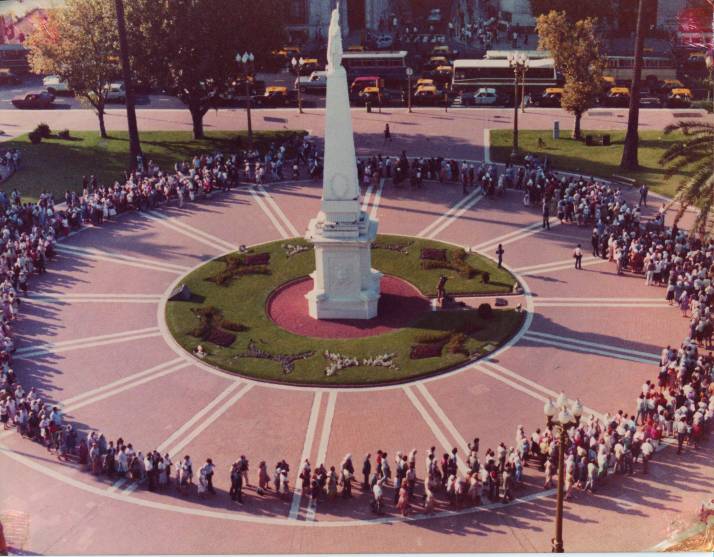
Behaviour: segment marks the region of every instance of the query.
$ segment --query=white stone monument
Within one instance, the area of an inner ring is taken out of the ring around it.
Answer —
[[[306,238],[314,243],[316,270],[311,274],[315,287],[307,295],[310,316],[316,319],[369,319],[377,316],[381,273],[371,268],[371,243],[376,237],[378,223],[361,210],[353,131],[349,101],[346,72],[341,63],[343,53],[338,8],[333,10],[329,29],[327,53],[327,78],[324,170],[321,209],[316,218],[310,220]]]

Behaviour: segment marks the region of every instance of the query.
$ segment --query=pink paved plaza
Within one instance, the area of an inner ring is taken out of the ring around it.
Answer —
[[[549,551],[554,528],[555,490],[542,491],[543,473],[530,466],[513,502],[456,510],[440,500],[434,516],[422,515],[419,506],[405,520],[390,503],[383,517],[370,512],[367,495],[357,488],[354,499],[320,503],[315,510],[300,496],[284,500],[246,488],[245,506],[232,505],[228,497],[230,464],[244,453],[251,462],[251,484],[257,483],[257,462],[290,462],[290,484],[295,487],[300,460],[337,465],[348,452],[359,466],[365,453],[418,450],[418,475],[423,476],[422,458],[431,445],[440,453],[455,447],[464,455],[467,441],[480,436],[482,451],[503,441],[512,446],[519,423],[529,432],[544,425],[543,402],[562,390],[596,413],[631,411],[643,380],[655,378],[660,349],[685,337],[689,322],[664,301],[664,289],[646,286],[640,276],[617,277],[613,263],[586,260],[582,272],[572,269],[571,251],[577,242],[587,245],[589,230],[566,224],[542,231],[539,210],[524,207],[517,191],[497,199],[479,199],[463,211],[448,211],[462,199],[460,185],[427,183],[423,190],[395,189],[389,182],[367,203],[383,233],[425,236],[479,249],[492,258],[499,240],[506,250],[504,261],[524,285],[525,325],[510,342],[490,358],[438,376],[401,385],[356,389],[319,389],[260,383],[218,371],[182,351],[171,338],[163,317],[166,298],[182,276],[205,261],[242,244],[251,245],[301,235],[320,206],[320,184],[306,181],[265,186],[273,203],[259,204],[247,186],[180,209],[173,204],[150,214],[132,214],[70,237],[45,276],[34,281],[16,328],[26,358],[17,357],[15,368],[26,389],[35,385],[45,397],[63,404],[67,421],[132,442],[138,450],[158,449],[177,458],[190,453],[196,467],[209,455],[217,465],[215,497],[180,496],[176,491],[153,493],[126,480],[114,482],[85,473],[12,432],[0,435],[0,520],[24,524],[13,541],[31,553],[252,553]],[[594,495],[579,492],[565,507],[565,548],[570,551],[636,551],[649,549],[692,521],[701,501],[714,487],[712,442],[697,451],[688,448],[680,457],[669,446],[656,455],[648,476],[613,477]],[[434,136],[405,139],[404,149],[421,154],[450,152],[450,123],[441,123]],[[454,125],[454,157],[483,158],[483,134],[468,135],[463,121]],[[358,151],[371,152],[379,147],[360,143],[360,123],[355,123]],[[462,118],[483,118],[477,111],[462,111]],[[654,200],[645,217],[660,204]]]

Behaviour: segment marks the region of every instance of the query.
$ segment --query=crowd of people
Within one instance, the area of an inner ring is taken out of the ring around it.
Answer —
[[[685,443],[694,449],[710,431],[714,411],[713,356],[704,354],[704,343],[710,342],[714,289],[710,277],[714,258],[713,245],[674,227],[665,227],[663,221],[642,223],[638,211],[613,184],[573,177],[559,177],[541,166],[507,167],[499,178],[494,167],[467,165],[444,159],[408,159],[404,152],[400,158],[374,157],[359,161],[359,176],[410,176],[415,171],[430,179],[467,180],[474,168],[474,187],[483,185],[483,177],[492,171],[494,181],[507,180],[510,186],[526,188],[526,195],[555,210],[562,221],[592,225],[599,236],[592,249],[600,253],[600,236],[607,238],[608,252],[624,259],[624,267],[646,274],[647,284],[667,286],[667,297],[691,313],[690,334],[678,348],[664,348],[657,379],[644,382],[632,412],[621,410],[611,415],[585,417],[568,429],[563,447],[555,427],[548,425],[528,431],[519,425],[512,443],[502,442],[481,454],[478,437],[473,439],[464,455],[457,447],[440,455],[433,446],[425,451],[421,468],[417,449],[396,452],[394,458],[381,449],[364,456],[359,469],[349,454],[337,466],[320,463],[315,467],[307,460],[298,465],[297,476],[301,492],[316,505],[337,498],[353,498],[353,489],[361,488],[375,513],[384,513],[391,502],[398,513],[434,512],[438,501],[455,508],[499,501],[507,504],[524,482],[524,467],[537,467],[544,474],[543,487],[552,487],[560,450],[565,454],[565,489],[569,498],[579,489],[592,492],[601,487],[611,474],[632,474],[639,465],[646,474],[649,462],[664,439],[675,439],[680,453]],[[242,180],[258,180],[257,170],[288,159],[286,146],[271,146],[266,153],[249,152],[238,155],[202,155],[175,166],[174,173],[165,173],[152,162],[127,175],[125,183],[104,188],[92,178],[83,180],[83,191],[65,195],[66,207],[59,209],[50,193],[41,195],[37,204],[22,203],[19,193],[0,194],[0,291],[3,307],[0,323],[0,419],[5,429],[15,428],[20,435],[44,445],[61,459],[72,461],[97,476],[143,482],[149,490],[167,490],[172,483],[184,496],[195,491],[201,498],[214,494],[215,463],[208,457],[196,472],[189,454],[177,461],[153,449],[142,452],[120,437],[109,439],[99,431],[80,432],[64,418],[61,408],[44,400],[34,387],[26,391],[12,369],[13,338],[12,323],[17,318],[18,302],[27,291],[29,278],[44,272],[46,261],[53,259],[56,239],[86,222],[102,223],[107,203],[118,212],[130,209],[143,210],[175,196],[183,203],[181,190],[208,195],[213,189],[230,189]],[[260,460],[255,496],[292,497],[288,464],[283,458],[271,469]],[[243,455],[227,467],[231,500],[243,503],[243,490],[249,486],[249,460]],[[294,146],[295,164],[306,169],[321,156],[307,141]]]

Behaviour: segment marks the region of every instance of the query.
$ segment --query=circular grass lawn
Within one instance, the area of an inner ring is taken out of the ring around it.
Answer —
[[[266,308],[271,294],[285,284],[309,275],[314,269],[314,254],[310,242],[297,238],[255,246],[244,253],[229,254],[206,263],[183,279],[193,295],[190,301],[169,301],[165,310],[167,325],[178,343],[190,352],[200,344],[208,354],[203,358],[207,364],[254,379],[303,385],[335,386],[380,384],[399,382],[449,369],[491,352],[510,338],[521,326],[523,314],[510,309],[481,313],[473,308],[423,312],[406,326],[383,334],[358,338],[316,338],[294,334],[278,326],[267,313]],[[503,294],[512,292],[517,281],[511,274],[483,256],[465,253],[461,248],[441,242],[408,237],[379,235],[372,247],[372,266],[387,275],[408,281],[425,296],[434,297],[439,276],[448,276],[447,292],[453,295]]]

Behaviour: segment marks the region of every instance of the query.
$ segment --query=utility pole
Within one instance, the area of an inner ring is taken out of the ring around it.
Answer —
[[[130,67],[129,54],[126,32],[124,9],[123,0],[115,0],[115,5],[120,46],[120,52],[125,91],[130,151],[130,168],[135,170],[142,155],[138,131],[138,127],[136,117],[134,92]]]
[[[639,168],[638,155],[638,149],[639,139],[638,134],[640,90],[643,51],[645,34],[643,19],[644,0],[639,0],[637,13],[633,76],[631,86],[628,119],[628,124],[620,167],[623,170],[635,170]]]

